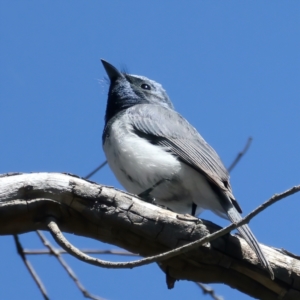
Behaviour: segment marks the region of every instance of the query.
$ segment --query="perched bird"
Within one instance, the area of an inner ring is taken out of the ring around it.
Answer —
[[[139,195],[146,200],[153,199],[159,204],[165,206],[178,213],[197,215],[204,209],[209,209],[218,215],[235,223],[241,220],[242,211],[232,192],[229,180],[229,175],[217,153],[202,137],[194,127],[175,110],[166,92],[159,83],[142,76],[130,75],[119,71],[105,60],[101,60],[110,80],[103,135],[103,148],[107,158],[108,164],[121,184],[130,192]],[[262,264],[273,277],[273,271],[248,225],[242,225],[238,230],[257,255]]]

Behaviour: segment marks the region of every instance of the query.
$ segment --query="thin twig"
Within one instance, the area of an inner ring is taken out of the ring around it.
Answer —
[[[81,252],[88,254],[99,254],[103,255],[107,254],[111,255],[128,256],[138,256],[140,255],[136,254],[123,250],[108,250],[88,249],[81,249]],[[52,251],[45,249],[34,249],[30,250],[28,249],[24,249],[23,252],[27,255],[45,255],[43,254],[51,255],[53,254]],[[63,249],[57,249],[52,246],[57,254],[69,254],[68,252]]]
[[[88,179],[91,177],[102,168],[107,164],[107,161],[105,161],[101,164],[95,169],[83,178]]]
[[[285,249],[281,248],[282,249],[277,249],[278,251],[291,257],[296,258],[294,259],[300,260],[300,256],[293,253]]]
[[[236,165],[244,155],[245,155],[249,148],[251,144],[253,139],[251,138],[253,137],[249,137],[246,144],[244,148],[241,152],[239,152],[237,156],[230,166],[228,168],[228,172],[230,173]]]
[[[217,296],[212,288],[199,282],[196,282],[196,284],[198,287],[202,289],[203,293],[204,294],[208,294],[210,295],[212,299],[217,300],[223,300],[223,297]]]
[[[189,251],[197,248],[202,245],[222,236],[239,227],[247,223],[254,217],[268,207],[274,203],[284,198],[300,191],[300,185],[292,188],[280,194],[276,194],[245,217],[235,224],[231,224],[228,226],[202,238],[196,241],[158,255],[153,256],[149,257],[139,260],[128,262],[111,262],[98,259],[89,256],[83,253],[77,248],[70,243],[63,235],[58,226],[55,219],[53,217],[49,217],[46,221],[47,226],[49,229],[53,237],[59,245],[69,253],[79,259],[87,263],[98,266],[106,268],[123,269],[128,268],[132,268],[152,263],[153,262],[159,262]]]
[[[39,237],[46,248],[48,248],[51,254],[54,255],[65,270],[75,283],[78,288],[82,293],[84,297],[95,300],[104,300],[104,299],[97,296],[91,295],[85,288],[76,276],[72,269],[51,244],[50,242],[44,235],[41,231],[37,230],[36,232]]]
[[[44,298],[44,299],[49,300],[49,298],[47,294],[47,292],[41,280],[35,271],[33,267],[30,263],[26,258],[24,253],[23,248],[20,242],[18,235],[14,235],[14,240],[16,245],[17,251],[25,265],[31,276],[36,283],[40,291]]]

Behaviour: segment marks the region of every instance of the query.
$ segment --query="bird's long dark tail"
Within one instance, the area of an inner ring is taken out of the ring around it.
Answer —
[[[237,229],[245,240],[246,240],[249,245],[254,251],[258,257],[262,265],[266,268],[270,275],[272,279],[274,279],[274,275],[273,271],[260,246],[257,240],[251,230],[247,224],[246,224],[237,228]],[[239,213],[234,206],[230,205],[232,206],[228,209],[226,209],[226,210],[228,217],[232,223],[236,223],[242,219],[241,215]]]

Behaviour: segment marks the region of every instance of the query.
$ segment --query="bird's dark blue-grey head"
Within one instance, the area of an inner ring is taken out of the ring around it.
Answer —
[[[161,105],[170,109],[174,109],[173,105],[165,91],[160,84],[143,76],[131,75],[118,71],[115,67],[104,60],[101,59],[103,65],[110,80],[110,86],[109,88],[107,105],[105,117],[105,124],[115,115],[119,112],[132,106],[138,104],[154,104]]]

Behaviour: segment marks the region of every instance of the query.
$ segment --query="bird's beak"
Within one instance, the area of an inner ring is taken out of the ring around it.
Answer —
[[[107,74],[109,77],[111,82],[117,79],[118,78],[123,76],[121,72],[120,72],[112,65],[106,61],[102,59],[101,60],[101,61],[105,69]]]

